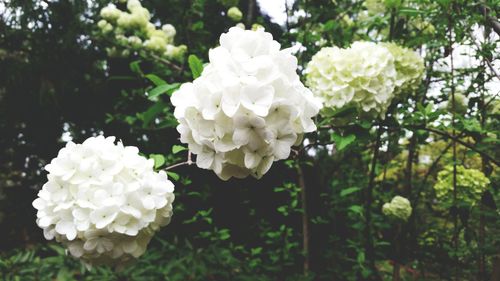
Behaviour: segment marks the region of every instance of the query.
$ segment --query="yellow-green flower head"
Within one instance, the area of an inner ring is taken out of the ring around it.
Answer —
[[[409,217],[410,217],[412,212],[412,208],[409,200],[403,197],[399,196],[395,196],[389,203],[385,203],[382,208],[382,210],[383,214],[389,217],[404,221],[407,221]]]
[[[97,25],[102,30],[100,31],[104,34],[111,32],[113,30],[113,26],[110,23],[105,20],[100,20]]]
[[[128,0],[127,3],[127,9],[132,12],[134,10],[140,8],[142,8],[142,6],[139,0]]]
[[[126,36],[119,34],[115,36],[115,40],[117,41],[119,45],[123,46],[127,46],[128,44],[128,38]]]
[[[313,56],[306,69],[307,77],[307,84],[315,95],[323,100],[324,106],[336,109],[353,105],[361,112],[376,115],[383,116],[393,97],[397,76],[393,56],[386,48],[374,43],[360,41],[353,43],[351,47],[346,49],[341,49],[337,47],[325,47]]]
[[[251,29],[252,31],[265,30],[265,28],[261,25],[257,23],[253,23]]]
[[[174,46],[172,45],[167,45],[166,50],[164,54],[165,57],[171,58],[181,61],[187,51],[187,46],[185,45]]]
[[[120,47],[121,53],[127,54],[144,49],[149,52],[157,53],[155,54],[163,57],[167,53],[173,56],[168,58],[182,59],[178,56],[180,56],[186,53],[186,46],[179,47],[173,46],[174,38],[176,32],[175,28],[170,24],[163,25],[161,29],[157,29],[155,25],[150,22],[151,16],[148,10],[142,6],[140,0],[124,0],[127,4],[127,11],[121,11],[111,4],[101,10],[100,14],[103,19],[97,24],[103,34],[114,31],[114,43]],[[116,55],[117,51],[115,51],[116,47],[109,48],[108,54]],[[121,48],[126,48],[126,50],[121,50]]]
[[[230,19],[236,22],[238,22],[242,19],[243,15],[241,11],[240,11],[238,7],[232,7],[228,9],[227,14]]]
[[[139,37],[135,36],[131,36],[127,38],[128,42],[129,45],[134,49],[140,49],[138,48],[142,47],[142,41]]]
[[[457,190],[457,201],[462,204],[465,204],[469,206],[473,206],[480,200],[482,195],[489,185],[490,181],[482,172],[476,169],[468,169],[460,165],[457,168],[457,176],[456,180]],[[434,187],[435,192],[438,199],[448,205],[453,204],[453,166],[449,165],[438,173],[437,181]]]
[[[425,67],[424,66],[424,62],[422,58],[419,54],[412,50],[398,45],[394,43],[381,43],[381,45],[385,47],[390,51],[394,58],[394,61],[397,74],[396,77],[396,87],[395,92],[398,93],[410,91],[414,91],[418,88],[423,76]]]
[[[166,34],[167,38],[172,39],[173,41],[173,39],[176,34],[176,30],[174,26],[170,24],[166,24],[162,26],[163,33],[164,32]]]
[[[144,41],[143,45],[147,50],[155,52],[160,52],[162,53],[166,51],[167,43],[163,37],[155,36],[154,36],[149,39],[145,41]]]
[[[110,22],[116,22],[122,13],[123,12],[118,9],[117,9],[115,5],[111,4],[109,4],[109,5],[101,9],[100,14],[101,17],[106,20]]]

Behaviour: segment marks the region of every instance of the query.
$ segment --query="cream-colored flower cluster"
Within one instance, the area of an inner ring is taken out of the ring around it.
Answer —
[[[353,105],[365,112],[383,116],[392,99],[397,75],[392,54],[386,48],[372,42],[354,42],[350,48],[343,49],[335,47],[325,47],[313,56],[306,69],[307,84],[316,96],[321,98],[325,107],[340,108],[349,105]]]
[[[172,96],[171,100],[175,108],[174,114],[180,124],[177,128],[181,135],[181,142],[187,143],[191,152],[197,155],[196,163],[201,168],[213,170],[220,178],[226,180],[232,177],[242,178],[251,175],[259,179],[268,171],[274,161],[287,158],[293,145],[300,143],[303,133],[314,131],[316,127],[312,119],[319,111],[321,104],[301,82],[296,72],[298,60],[287,50],[280,50],[280,44],[272,38],[271,34],[261,29],[254,31],[234,27],[220,37],[220,46],[209,51],[209,63],[204,69],[201,76],[191,83],[185,83]]]
[[[457,200],[459,204],[465,204],[471,206],[475,205],[481,199],[482,195],[489,185],[490,181],[482,172],[476,169],[468,169],[461,165],[457,165],[457,170],[456,182],[457,190]],[[453,165],[448,165],[443,170],[438,173],[437,181],[434,187],[435,192],[438,199],[448,205],[453,204]]]
[[[325,107],[337,109],[347,106],[354,106],[363,114],[384,117],[386,111],[396,94],[415,89],[418,85],[423,73],[423,63],[421,58],[414,52],[396,45],[387,43],[379,44],[368,42],[359,41],[353,43],[349,48],[343,49],[336,47],[325,47],[313,56],[306,69],[307,84],[316,96],[322,99]]]
[[[383,214],[389,217],[404,221],[407,221],[409,217],[410,217],[412,212],[412,208],[409,200],[401,196],[396,196],[390,201],[392,202],[385,203],[382,208],[382,210]]]
[[[168,24],[163,25],[161,29],[157,29],[155,25],[150,22],[151,16],[148,10],[142,6],[139,0],[128,0],[126,5],[128,11],[119,10],[113,3],[101,9],[100,14],[102,19],[97,24],[104,38],[111,38],[116,45],[107,49],[109,56],[128,56],[131,52],[138,51],[147,51],[168,59],[182,60],[187,50],[185,45],[174,46],[174,38],[176,31],[172,25]]]
[[[387,42],[388,43],[381,43],[381,45],[389,50],[393,56],[397,75],[396,76],[396,83],[395,94],[399,94],[405,92],[412,92],[418,89],[423,76],[425,67],[424,62],[422,58],[419,54],[412,50],[408,48],[403,47],[396,44]]]
[[[46,167],[48,180],[43,186],[33,204],[37,211],[37,225],[43,229],[46,239],[54,239],[66,246],[70,254],[80,259],[88,265],[122,265],[142,255],[155,232],[162,226],[167,225],[171,220],[174,185],[163,171],[158,173],[153,170],[154,161],[140,156],[137,147],[125,146],[120,142],[115,145],[115,137],[90,137],[81,144],[69,142]]]

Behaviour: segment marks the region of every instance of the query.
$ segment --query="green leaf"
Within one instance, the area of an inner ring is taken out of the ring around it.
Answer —
[[[156,75],[154,74],[148,74],[144,76],[157,86],[163,85],[167,84],[167,82]]]
[[[198,78],[201,74],[203,70],[203,65],[200,59],[195,55],[190,55],[188,58],[188,63],[192,73],[193,79],[194,79]]]
[[[257,248],[252,248],[251,251],[251,255],[253,256],[257,255],[261,253],[263,248],[261,247],[255,247]]]
[[[148,98],[151,99],[155,98],[160,95],[164,93],[168,93],[170,95],[173,91],[179,87],[179,83],[176,83],[172,84],[166,84],[160,85],[156,87],[149,91],[148,92]]]
[[[174,145],[172,148],[172,153],[175,154],[179,153],[179,152],[187,150],[187,148],[183,146],[179,145]]]
[[[342,136],[336,133],[334,133],[331,135],[331,139],[335,142],[337,151],[340,151],[347,147],[350,144],[356,139],[356,135],[352,134],[349,134],[345,136]]]
[[[231,236],[229,230],[230,229],[221,229],[219,232],[219,239],[222,240],[226,240],[230,238]]]
[[[149,157],[149,158],[154,160],[154,168],[157,169],[165,164],[165,157],[163,155],[159,154],[151,154]]]
[[[166,104],[165,104],[161,102],[158,102],[154,104],[144,112],[140,113],[137,114],[137,118],[143,121],[143,126],[141,127],[145,128],[148,127],[155,117],[159,114],[166,108]]]
[[[362,189],[358,187],[351,187],[349,188],[344,189],[340,192],[340,196],[343,197],[347,196],[348,195],[356,192]]]
[[[178,181],[180,178],[180,177],[177,173],[168,171],[166,172],[168,176],[168,177],[172,178],[174,181]]]
[[[140,62],[141,62],[140,60],[136,60],[136,61],[131,62],[129,65],[131,71],[135,73],[140,74],[142,77],[143,73],[140,67]]]
[[[353,205],[348,208],[348,209],[353,212],[358,214],[361,215],[363,214],[363,207],[359,205]]]

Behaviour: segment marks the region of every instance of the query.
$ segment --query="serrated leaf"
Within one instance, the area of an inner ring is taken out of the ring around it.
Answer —
[[[157,86],[163,85],[168,83],[167,82],[156,75],[154,74],[149,74],[145,75],[145,77]]]
[[[172,153],[175,154],[179,153],[179,152],[187,150],[187,148],[181,145],[174,145],[172,148]]]
[[[195,55],[190,55],[188,58],[188,63],[192,73],[193,79],[194,79],[198,78],[201,74],[203,70],[203,65],[200,59]]]

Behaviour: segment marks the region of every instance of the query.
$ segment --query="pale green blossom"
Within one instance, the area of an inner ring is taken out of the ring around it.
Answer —
[[[306,69],[307,77],[307,84],[316,96],[323,100],[325,107],[336,108],[341,108],[345,106],[355,106],[362,113],[368,113],[383,117],[394,96],[394,91],[396,84],[397,75],[394,62],[394,58],[387,48],[374,43],[361,41],[354,42],[350,48],[344,49],[336,47],[325,47],[313,56]]]
[[[238,7],[232,7],[228,9],[227,14],[230,19],[236,22],[238,22],[242,19],[243,15],[241,11],[240,11]]]
[[[165,24],[159,30],[151,21],[151,16],[148,10],[142,6],[140,0],[127,0],[127,11],[120,11],[115,5],[111,4],[101,9],[100,15],[103,19],[97,23],[102,35],[107,35],[112,32],[114,36],[114,41],[115,45],[107,49],[108,55],[113,56],[127,56],[132,53],[144,50],[169,59],[183,60],[185,54],[187,50],[185,45],[177,46],[174,45],[174,37],[176,33],[175,27],[170,24]]]
[[[395,90],[396,94],[403,92],[412,92],[418,89],[421,80],[424,73],[424,62],[422,58],[419,54],[412,50],[398,45],[394,43],[381,43],[381,45],[387,48],[393,56],[397,75],[396,76],[396,88]]]
[[[471,206],[475,205],[481,198],[484,191],[488,188],[490,181],[482,172],[476,169],[468,169],[461,165],[457,166],[456,186],[457,188],[457,202]],[[439,172],[436,184],[433,186],[438,199],[448,205],[453,204],[453,166],[449,165]]]
[[[383,214],[389,217],[397,219],[404,221],[407,221],[409,217],[410,217],[412,212],[412,208],[409,200],[401,196],[395,196],[389,203],[385,203],[382,208],[382,210]]]

